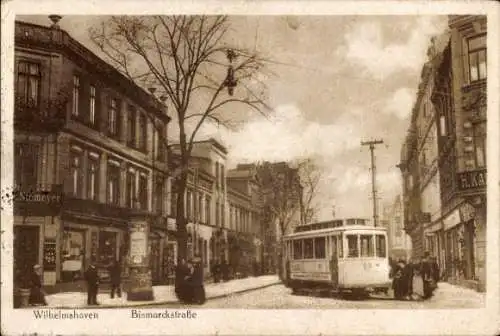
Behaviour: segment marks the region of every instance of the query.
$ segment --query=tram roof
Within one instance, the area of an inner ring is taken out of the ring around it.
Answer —
[[[373,226],[361,225],[347,225],[343,226],[334,228],[319,229],[293,233],[285,236],[284,239],[297,238],[306,237],[323,236],[332,233],[348,231],[367,231],[382,232],[386,232],[388,228],[377,226],[378,227]]]

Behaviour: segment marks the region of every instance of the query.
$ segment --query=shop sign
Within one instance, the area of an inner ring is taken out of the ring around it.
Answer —
[[[130,236],[130,257],[132,262],[136,264],[140,264],[147,256],[148,246],[147,233],[144,227],[133,227]]]
[[[459,190],[468,190],[481,189],[486,187],[487,176],[486,175],[486,169],[481,170],[469,171],[458,173],[458,184]]]
[[[444,228],[445,231],[455,226],[461,222],[460,214],[458,210],[459,209],[455,209],[450,215],[443,220],[443,224]]]

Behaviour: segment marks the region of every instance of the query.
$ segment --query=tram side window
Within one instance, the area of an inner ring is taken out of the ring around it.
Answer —
[[[373,257],[374,255],[373,236],[371,235],[362,235],[360,236],[361,248],[361,257]]]
[[[314,258],[314,254],[313,239],[311,238],[309,239],[304,239],[304,259],[312,259]]]
[[[314,244],[314,248],[315,252],[314,257],[316,259],[324,259],[326,254],[325,251],[326,246],[325,245],[325,237],[317,237],[319,238],[315,238]]]
[[[302,240],[293,240],[293,259],[297,260],[303,258],[302,251]]]
[[[386,256],[386,237],[383,235],[376,235],[376,249],[377,257],[380,257],[385,258]]]
[[[337,242],[338,254],[338,258],[343,258],[343,243],[342,236],[337,236]]]
[[[346,235],[348,248],[348,253],[347,257],[351,258],[352,257],[357,257],[359,256],[358,237],[357,235]]]

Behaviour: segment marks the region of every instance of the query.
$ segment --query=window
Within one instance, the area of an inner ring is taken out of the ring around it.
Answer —
[[[145,210],[149,209],[148,208],[148,179],[146,174],[141,172],[139,176],[139,191],[138,189],[139,197],[140,209]]]
[[[197,218],[199,222],[202,222],[203,220],[202,211],[203,213],[203,200],[201,192],[198,196],[198,205]]]
[[[128,105],[127,122],[127,145],[134,148],[136,147],[136,110],[134,106],[130,105]]]
[[[315,238],[314,243],[314,258],[317,259],[324,259],[326,254],[325,237],[318,237],[320,238]]]
[[[70,155],[71,169],[72,192],[73,196],[81,198],[83,195],[83,180],[82,155],[81,149],[73,148]]]
[[[215,217],[216,215],[216,225],[220,225],[220,206],[218,200],[216,203],[216,209],[215,207],[216,212]]]
[[[293,259],[297,260],[298,259],[303,259],[303,257],[302,240],[293,240]]]
[[[224,204],[221,204],[221,221],[222,227],[225,227],[225,208]]]
[[[192,192],[189,190],[187,190],[186,195],[186,216],[189,221],[191,221],[192,209]]]
[[[308,238],[310,239],[304,239],[304,259],[310,259],[314,258],[314,243],[312,238]]]
[[[486,43],[487,39],[486,35],[481,35],[469,39],[468,42],[469,71],[470,77],[470,82],[479,81],[477,80],[485,79],[487,75],[486,54]]]
[[[386,256],[386,239],[385,235],[376,235],[376,256],[379,257],[385,258]]]
[[[136,174],[134,169],[130,167],[126,174],[126,206],[129,208],[135,208],[136,192]]]
[[[210,203],[211,201],[209,196],[206,196],[205,201],[205,222],[206,224],[210,224],[211,222],[211,218]]]
[[[177,193],[172,188],[171,197],[170,208],[170,212],[171,216],[176,217],[177,211]]]
[[[87,192],[88,198],[92,200],[96,200],[97,198],[99,187],[99,156],[97,153],[89,152],[88,162],[87,185]]]
[[[73,78],[73,86],[72,115],[77,118],[80,114],[80,105],[79,107],[80,101],[80,92],[81,88],[80,83],[80,78],[78,75],[74,75]]]
[[[96,90],[95,86],[90,85],[90,95],[89,114],[89,121],[91,125],[95,125],[96,121]]]
[[[117,205],[119,204],[120,182],[120,164],[117,162],[109,159],[107,169],[107,203]]]
[[[157,158],[160,162],[165,160],[166,151],[165,140],[165,129],[163,124],[158,124],[157,127],[157,138],[156,136],[155,140],[157,143]]]
[[[159,214],[163,214],[164,206],[164,178],[162,177],[158,177],[156,181],[155,191],[156,201],[155,208],[157,213]]]
[[[27,106],[31,107],[38,108],[40,103],[40,87],[41,81],[40,64],[23,61],[20,61],[18,65],[17,84],[17,96],[23,106]]]
[[[474,125],[473,131],[474,133],[473,137],[474,139],[475,160],[477,168],[482,168],[486,167],[486,122],[482,122]]]
[[[358,237],[357,235],[346,235],[347,241],[348,253],[347,257],[350,258],[355,257],[359,257]]]
[[[361,235],[360,237],[361,251],[361,257],[372,257],[374,256],[374,252],[373,237],[372,235]]]
[[[15,180],[15,184],[19,186],[35,186],[37,183],[37,162],[39,146],[35,144],[19,144],[15,144],[15,152],[14,156],[15,168],[14,176]]]
[[[215,179],[217,187],[219,186],[219,164],[217,161],[215,164],[215,175],[216,179]]]
[[[338,236],[337,239],[337,244],[338,258],[343,258],[343,243],[342,236]]]
[[[114,136],[118,136],[118,103],[116,99],[111,99],[109,104],[108,123],[109,133]]]
[[[139,144],[138,148],[143,151],[147,151],[147,121],[146,116],[144,113],[140,113],[139,116],[139,134],[138,136]]]
[[[355,225],[356,223],[356,219],[347,219],[346,224],[347,225]]]
[[[225,169],[224,165],[221,165],[220,168],[220,176],[221,180],[220,184],[223,191],[224,190],[225,184]]]

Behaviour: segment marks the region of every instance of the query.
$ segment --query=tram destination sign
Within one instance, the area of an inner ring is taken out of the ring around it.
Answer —
[[[458,186],[459,190],[464,191],[471,190],[484,189],[486,186],[487,177],[487,173],[486,169],[481,169],[483,170],[478,170],[462,172],[458,174]]]

